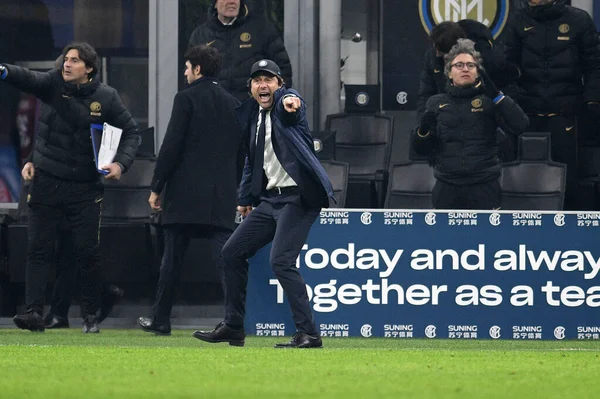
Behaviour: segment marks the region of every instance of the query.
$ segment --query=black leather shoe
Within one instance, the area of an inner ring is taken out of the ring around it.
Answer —
[[[83,320],[83,325],[82,332],[85,333],[99,333],[100,331],[99,327],[98,326],[98,320],[96,316],[94,315],[86,315]]]
[[[225,322],[221,322],[211,331],[200,331],[198,330],[193,333],[194,337],[200,340],[211,343],[215,343],[228,342],[232,346],[238,346],[243,347],[245,343],[245,332],[243,328],[235,329],[229,326]]]
[[[284,343],[276,344],[274,348],[322,348],[322,339],[318,336],[313,336],[303,333],[297,332],[288,343]]]
[[[120,301],[124,294],[124,290],[117,286],[113,285],[109,285],[107,292],[104,293],[101,299],[100,309],[98,316],[98,323],[101,323],[109,315],[116,303]]]
[[[40,313],[31,310],[21,315],[14,315],[13,320],[17,327],[21,329],[25,329],[29,330],[33,332],[44,332],[45,330],[44,321]]]
[[[152,317],[140,317],[137,319],[137,323],[144,331],[156,334],[156,335],[171,336],[171,329],[170,325],[157,323]]]
[[[51,313],[48,313],[45,318],[44,322],[45,326],[45,328],[50,329],[70,328],[69,327],[69,322],[67,318],[55,315]]]

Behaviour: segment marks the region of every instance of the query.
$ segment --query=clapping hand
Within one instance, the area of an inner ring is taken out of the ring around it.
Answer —
[[[483,83],[484,87],[484,93],[488,98],[494,99],[503,93],[498,88],[493,81],[483,69],[479,69],[479,74],[480,78]]]
[[[437,123],[436,113],[430,110],[426,110],[422,115],[420,120],[419,129],[419,133],[422,135],[426,135]]]

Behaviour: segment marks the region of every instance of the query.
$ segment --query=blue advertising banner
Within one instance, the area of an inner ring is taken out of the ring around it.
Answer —
[[[600,339],[600,213],[581,212],[445,212],[374,210],[330,210],[321,211],[297,260],[297,265],[307,285],[311,305],[322,336],[344,337],[351,336],[401,338],[504,339]],[[247,299],[246,329],[250,334],[275,336],[292,335],[295,329],[284,293],[269,266],[269,247],[265,247],[251,259]]]

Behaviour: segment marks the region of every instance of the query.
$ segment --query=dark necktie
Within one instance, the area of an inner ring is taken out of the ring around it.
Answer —
[[[260,125],[257,132],[257,139],[256,143],[254,161],[252,174],[251,193],[253,197],[258,197],[262,191],[263,187],[264,161],[264,153],[266,130],[266,110],[262,109],[260,111]]]

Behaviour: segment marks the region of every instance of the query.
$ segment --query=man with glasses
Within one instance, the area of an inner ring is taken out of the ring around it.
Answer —
[[[506,61],[503,49],[499,43],[495,42],[492,34],[489,28],[483,24],[473,20],[462,20],[457,22],[443,22],[433,27],[430,34],[430,39],[432,46],[427,49],[424,56],[424,64],[419,85],[417,108],[417,119],[419,121],[425,109],[426,102],[429,98],[445,91],[448,79],[444,71],[444,57],[457,42],[460,38],[467,38],[475,42],[475,49],[481,53],[483,64],[492,81],[506,93],[512,96],[516,93],[516,80],[518,76],[518,68]],[[504,161],[514,160],[516,156],[516,134],[521,132],[510,132],[508,127],[504,123],[498,131],[500,157]],[[414,153],[411,147],[411,158],[417,158]]]
[[[444,71],[449,80],[445,93],[435,95],[428,100],[418,128],[412,137],[412,144],[416,152],[428,154],[435,150],[435,161],[434,174],[437,180],[433,190],[432,206],[437,209],[475,209],[488,210],[497,209],[501,207],[500,165],[496,132],[497,120],[502,119],[514,131],[522,131],[528,126],[528,118],[513,100],[500,91],[484,71],[480,53],[475,51],[473,42],[467,39],[460,39],[445,57]]]

